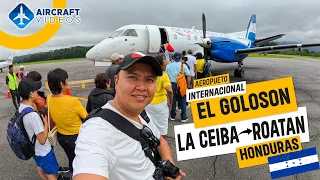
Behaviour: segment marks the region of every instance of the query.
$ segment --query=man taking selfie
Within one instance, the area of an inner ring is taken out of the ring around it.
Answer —
[[[101,108],[91,113],[82,126],[77,140],[75,152],[76,156],[73,162],[74,171],[73,176],[73,180],[138,180],[169,179],[181,179],[185,174],[175,166],[169,146],[165,139],[161,138],[159,132],[154,124],[152,119],[147,120],[140,115],[148,104],[152,101],[156,90],[156,82],[157,76],[162,76],[162,69],[156,58],[139,53],[128,54],[120,65],[114,78],[117,92],[115,98]]]

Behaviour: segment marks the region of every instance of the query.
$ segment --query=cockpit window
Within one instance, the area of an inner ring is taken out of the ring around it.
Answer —
[[[117,37],[125,30],[119,30],[117,31],[116,31],[109,36],[108,38],[112,38]]]
[[[124,36],[131,36],[138,37],[138,36],[135,30],[133,29],[128,29],[121,35]]]

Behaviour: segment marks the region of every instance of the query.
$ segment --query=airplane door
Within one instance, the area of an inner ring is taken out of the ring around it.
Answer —
[[[160,31],[158,27],[153,25],[147,25],[148,37],[148,53],[158,53],[161,45],[161,36]]]

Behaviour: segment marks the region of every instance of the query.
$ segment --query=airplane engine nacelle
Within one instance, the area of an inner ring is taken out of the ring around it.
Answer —
[[[235,54],[235,51],[238,49],[244,49],[248,47],[242,43],[238,42],[240,41],[236,41],[229,39],[230,40],[223,38],[214,38],[211,40],[215,43],[213,43],[211,48],[210,49],[211,53],[211,57],[217,61],[217,62],[230,63],[237,62],[241,60],[247,56],[248,55],[239,55]]]
[[[211,39],[209,38],[205,38],[200,40],[202,41],[198,44],[202,47],[207,48],[211,48]]]

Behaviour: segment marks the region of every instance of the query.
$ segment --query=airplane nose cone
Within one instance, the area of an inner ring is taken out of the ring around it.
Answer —
[[[91,60],[95,60],[96,56],[96,46],[95,46],[89,50],[86,54],[86,59]]]

